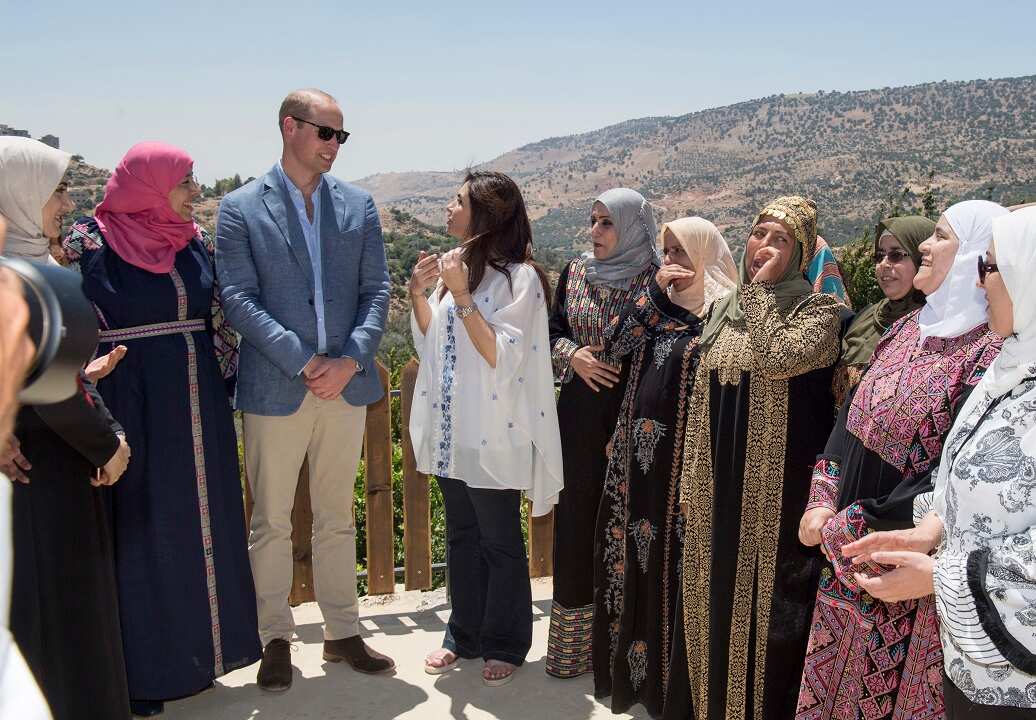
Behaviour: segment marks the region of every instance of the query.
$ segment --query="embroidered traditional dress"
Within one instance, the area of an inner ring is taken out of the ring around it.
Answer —
[[[741,718],[785,720],[793,714],[816,582],[823,561],[819,553],[802,547],[797,538],[797,522],[809,491],[809,470],[833,422],[831,388],[832,367],[838,355],[841,303],[826,294],[808,294],[788,311],[781,311],[773,289],[765,284],[742,284],[736,294],[744,318],[728,322],[699,360],[687,424],[681,500],[689,505],[683,572],[684,629],[694,717],[698,720]]]
[[[584,259],[578,258],[565,267],[559,279],[550,320],[550,335],[555,376],[562,382],[558,408],[564,467],[565,489],[561,492],[555,515],[554,560],[554,591],[546,663],[548,673],[562,677],[578,675],[591,670],[591,633],[593,621],[593,553],[596,519],[607,463],[605,448],[613,432],[624,389],[628,367],[623,368],[622,379],[613,389],[603,387],[596,393],[571,369],[571,358],[580,347],[602,344],[606,328],[625,306],[639,295],[658,269],[653,265],[633,278],[624,289],[591,284],[586,277]],[[598,354],[599,359],[617,366],[622,364],[620,358],[610,354]]]
[[[611,696],[612,712],[622,712],[641,701],[654,718],[662,714],[671,675],[671,657],[682,556],[683,519],[679,505],[679,480],[688,403],[696,366],[696,346],[702,323],[698,317],[673,303],[653,281],[647,290],[614,321],[606,336],[605,351],[630,363],[630,373],[614,434],[608,446],[608,463],[596,532],[593,661],[596,697]],[[686,707],[684,697],[677,700]]]
[[[177,253],[171,272],[158,275],[129,264],[107,246],[94,220],[88,218],[74,225],[65,241],[66,256],[82,271],[84,292],[94,305],[104,332],[98,352],[104,353],[120,342],[129,348],[124,360],[98,386],[107,406],[125,430],[133,454],[128,469],[112,490],[116,567],[123,638],[130,697],[139,700],[163,700],[197,693],[219,676],[260,659],[255,597],[247,552],[236,438],[227,389],[236,371],[236,340],[219,313],[210,244],[205,236],[193,240]]]
[[[1002,341],[983,324],[953,339],[931,337],[921,342],[917,310],[894,324],[876,347],[873,360],[860,384],[843,406],[824,453],[817,458],[807,510],[823,506],[837,512],[821,533],[833,565],[822,570],[796,715],[799,720],[875,720],[889,717],[918,720],[942,717],[941,658],[933,599],[886,604],[861,591],[853,573],[879,574],[885,571],[875,564],[848,563],[841,554],[841,547],[870,531],[911,528],[914,497],[931,489],[930,475],[956,411],[998,353]]]

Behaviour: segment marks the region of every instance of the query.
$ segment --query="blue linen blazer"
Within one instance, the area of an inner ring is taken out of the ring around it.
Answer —
[[[236,408],[254,415],[288,416],[298,410],[307,391],[301,371],[317,349],[316,315],[313,309],[313,268],[297,212],[274,169],[227,195],[220,204],[216,234],[216,265],[226,320],[242,337],[236,401]],[[380,220],[372,197],[365,191],[325,174],[321,190],[321,253],[328,357],[353,357],[362,367],[341,393],[346,402],[356,406],[374,403],[384,394],[374,360],[386,324],[389,304],[389,280]]]

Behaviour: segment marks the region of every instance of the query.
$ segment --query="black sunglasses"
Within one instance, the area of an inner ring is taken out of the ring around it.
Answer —
[[[986,279],[987,274],[997,272],[999,272],[997,263],[986,263],[983,257],[979,255],[978,262],[978,274],[980,283],[984,284]]]
[[[896,264],[909,257],[910,257],[909,253],[894,248],[893,250],[886,252],[882,250],[876,250],[873,255],[873,260],[876,265],[880,263],[887,258],[890,264]]]
[[[351,134],[347,131],[343,130],[337,130],[331,127],[317,124],[295,116],[289,116],[295,120],[312,126],[317,128],[317,136],[322,141],[327,141],[334,137],[337,141],[339,145],[343,145]]]

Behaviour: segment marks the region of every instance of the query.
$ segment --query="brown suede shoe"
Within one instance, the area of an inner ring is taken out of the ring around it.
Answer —
[[[338,662],[345,661],[355,670],[369,674],[374,674],[388,672],[395,669],[395,665],[392,659],[373,650],[366,645],[360,636],[356,635],[348,638],[333,640],[325,640],[323,647],[323,660],[330,662]]]
[[[257,684],[261,689],[271,692],[282,692],[291,688],[293,671],[290,658],[290,644],[285,639],[273,639],[266,645],[257,675]]]

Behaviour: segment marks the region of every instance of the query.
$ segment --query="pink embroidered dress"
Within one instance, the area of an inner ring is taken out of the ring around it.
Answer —
[[[872,363],[856,390],[845,401],[823,454],[817,458],[807,509],[826,506],[837,513],[822,531],[822,541],[833,564],[822,570],[795,720],[926,720],[942,718],[941,653],[936,612],[932,598],[887,604],[868,595],[855,582],[854,573],[882,574],[888,570],[874,564],[850,564],[841,556],[841,547],[873,530],[912,528],[913,499],[931,488],[931,477],[956,412],[999,352],[1002,341],[983,324],[954,338],[928,337],[922,344],[916,311],[896,322],[877,345]]]

